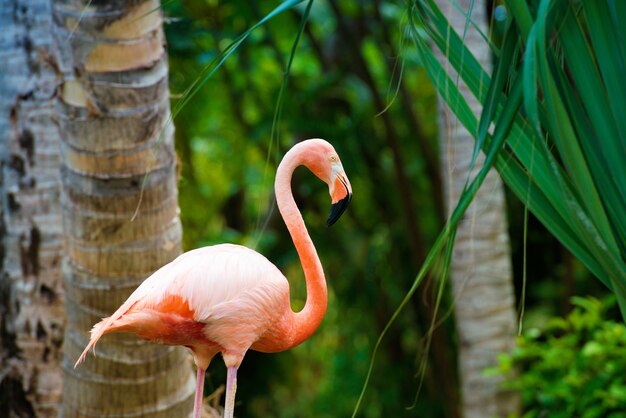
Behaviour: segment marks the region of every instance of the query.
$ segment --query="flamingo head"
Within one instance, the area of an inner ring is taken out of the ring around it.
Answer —
[[[352,192],[351,185],[346,175],[338,156],[336,154],[329,156],[332,168],[329,184],[329,191],[331,198],[331,210],[327,222],[327,226],[333,225],[340,217],[347,208],[352,198]]]
[[[311,139],[298,144],[306,147],[304,165],[323,181],[328,184],[331,198],[331,209],[330,214],[327,220],[327,226],[333,225],[340,217],[347,208],[352,198],[352,190],[351,185],[346,175],[339,157],[332,145],[326,141],[321,139]]]

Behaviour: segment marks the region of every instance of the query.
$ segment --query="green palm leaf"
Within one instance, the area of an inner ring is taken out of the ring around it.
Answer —
[[[485,168],[493,164],[511,189],[558,239],[606,285],[616,293],[622,312],[626,315],[625,216],[624,170],[626,166],[625,125],[619,118],[626,114],[626,89],[623,85],[625,36],[619,24],[626,18],[626,8],[622,2],[609,0],[585,1],[577,5],[567,1],[541,1],[534,17],[524,2],[510,0],[509,5],[514,17],[507,30],[501,50],[497,51],[493,77],[488,77],[460,38],[452,29],[432,0],[422,0],[410,8],[413,40],[426,70],[443,98],[468,130],[476,135],[477,143],[486,155],[497,155]],[[434,58],[427,40],[419,35],[418,26],[422,27],[436,47],[440,49],[468,87],[484,106],[480,122],[472,115],[457,86],[443,79],[444,68]],[[493,138],[488,136],[487,129],[494,122]],[[506,85],[513,86],[509,94],[505,90]]]

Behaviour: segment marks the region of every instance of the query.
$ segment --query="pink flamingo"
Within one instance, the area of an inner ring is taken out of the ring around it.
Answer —
[[[278,168],[275,181],[275,191],[278,207],[297,250],[305,276],[307,296],[304,308],[295,314],[291,309],[288,281],[277,267],[260,254],[243,246],[224,244],[196,249],[183,254],[154,273],[139,286],[116,312],[93,327],[89,343],[76,363],[75,367],[83,361],[88,352],[104,334],[119,331],[130,332],[145,340],[167,345],[183,345],[191,351],[197,368],[197,382],[193,418],[200,418],[205,371],[214,356],[220,352],[227,368],[227,379],[224,418],[233,418],[237,371],[248,349],[264,352],[280,352],[296,346],[311,336],[322,321],[327,305],[327,290],[322,266],[293,197],[290,184],[293,171],[300,165],[305,166],[328,185],[332,201],[331,211],[327,222],[329,226],[336,222],[350,202],[352,191],[339,158],[332,145],[321,139],[310,139],[297,144],[285,155]]]

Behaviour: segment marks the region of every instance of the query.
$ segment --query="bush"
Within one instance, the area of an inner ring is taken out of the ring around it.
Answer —
[[[626,326],[621,322],[605,319],[610,308],[615,307],[615,298],[602,301],[594,298],[573,298],[575,308],[567,318],[553,318],[548,321],[545,330],[529,329],[518,339],[518,348],[510,355],[502,356],[499,373],[504,374],[507,380],[507,387],[520,391],[523,400],[524,418],[538,418],[542,417],[559,418],[571,417],[590,418],[600,417],[615,418],[624,416],[626,408]]]

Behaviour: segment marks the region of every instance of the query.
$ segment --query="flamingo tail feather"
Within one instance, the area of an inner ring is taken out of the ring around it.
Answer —
[[[98,323],[94,325],[90,333],[91,335],[90,340],[88,344],[75,364],[74,367],[76,367],[83,362],[87,355],[90,349],[93,349],[95,356],[95,348],[98,341],[104,334],[113,331],[112,322],[110,317],[104,319]]]

